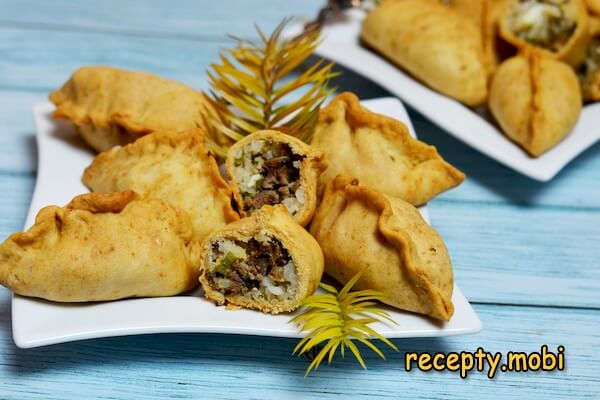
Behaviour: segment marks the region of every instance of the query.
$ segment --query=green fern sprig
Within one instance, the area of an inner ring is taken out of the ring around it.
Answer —
[[[350,350],[362,367],[366,369],[366,365],[354,340],[364,344],[383,359],[385,359],[383,352],[370,341],[374,338],[378,339],[397,352],[398,348],[386,338],[367,325],[385,320],[395,324],[387,312],[380,307],[377,302],[382,300],[383,296],[381,292],[373,290],[350,291],[363,274],[364,269],[351,279],[339,292],[335,287],[323,283],[319,285],[326,293],[313,295],[304,300],[303,305],[306,309],[290,321],[300,326],[300,332],[309,332],[296,346],[293,353],[300,355],[308,354],[320,345],[325,343],[307,368],[306,375],[317,369],[326,356],[329,365],[332,361],[334,356],[339,349],[341,357],[345,357],[346,347]]]
[[[309,141],[314,129],[321,104],[335,89],[328,89],[328,81],[338,74],[332,71],[333,63],[327,63],[321,59],[293,78],[286,80],[290,73],[297,70],[314,52],[319,43],[320,31],[310,31],[290,39],[282,39],[282,32],[291,19],[286,19],[277,26],[271,35],[267,37],[257,26],[260,42],[233,37],[238,42],[234,48],[225,50],[220,56],[220,64],[211,64],[211,69],[208,73],[211,90],[209,98],[219,117],[210,119],[213,130],[209,136],[209,147],[220,156],[225,156],[230,143],[241,140],[245,136],[261,129],[277,129],[305,141]],[[305,92],[294,100],[288,100],[290,95],[305,87]]]

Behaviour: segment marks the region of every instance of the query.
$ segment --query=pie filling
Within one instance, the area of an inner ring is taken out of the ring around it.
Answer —
[[[306,156],[294,153],[288,144],[275,142],[263,139],[258,139],[239,149],[235,156],[234,167],[234,177],[240,189],[243,203],[241,207],[250,214],[265,205],[283,204],[293,217],[303,208],[305,201],[305,190],[300,181],[300,170],[301,162]]]
[[[575,30],[577,25],[573,18],[569,15],[568,8],[571,0],[520,0],[516,5],[513,10],[510,21],[510,26],[515,35],[524,40],[534,45],[542,47],[551,51],[557,51],[567,43]]]
[[[587,56],[585,62],[578,71],[580,79],[584,83],[586,83],[593,79],[596,73],[600,68],[600,35],[593,38],[588,45],[587,52]]]
[[[211,251],[208,257],[209,270],[207,276],[208,281],[213,289],[222,293],[227,296],[235,296],[255,300],[263,300],[270,302],[293,299],[298,285],[295,265],[288,252],[279,240],[267,234],[260,234],[246,240],[223,238],[214,239],[211,245]]]

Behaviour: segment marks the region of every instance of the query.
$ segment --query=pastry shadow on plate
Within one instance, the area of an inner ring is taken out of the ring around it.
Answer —
[[[462,186],[468,186],[471,181],[475,181],[486,189],[515,205],[528,207],[539,204],[540,199],[554,190],[558,191],[563,190],[559,188],[569,186],[568,181],[574,179],[579,170],[586,169],[585,165],[592,167],[592,162],[600,156],[600,142],[591,146],[583,152],[574,160],[560,171],[558,175],[549,182],[541,182],[531,179],[512,170],[476,151],[444,132],[438,127],[432,128],[429,122],[427,131],[418,128],[424,123],[424,117],[415,117],[416,111],[407,106],[420,139],[437,147],[441,155],[449,162],[467,175],[467,180]],[[461,199],[461,185],[454,190],[453,198]]]
[[[6,367],[10,372],[23,377],[34,376],[46,370],[51,370],[58,374],[75,369],[79,371],[96,370],[103,364],[111,368],[134,369],[136,365],[145,366],[167,361],[176,369],[175,363],[179,363],[185,368],[190,368],[190,361],[200,368],[208,366],[218,372],[225,366],[235,366],[241,375],[246,375],[249,368],[262,374],[271,372],[286,377],[290,390],[305,390],[307,386],[317,386],[328,383],[322,379],[304,379],[304,373],[311,359],[292,355],[292,351],[299,339],[281,338],[270,338],[266,341],[264,337],[228,334],[177,334],[156,334],[93,339],[30,349],[16,349],[7,356]],[[383,344],[375,343],[386,354],[386,361],[382,360],[362,344],[357,344],[370,372],[365,372],[349,352],[343,360],[336,353],[336,360],[331,366],[323,365],[315,375],[323,377],[329,374],[342,372],[347,376],[362,376],[366,373],[404,369],[404,358],[405,352],[447,353],[456,349],[451,345],[456,339],[435,337],[431,338],[390,339],[399,349],[399,353],[385,348]],[[281,372],[282,366],[286,372]]]
[[[9,339],[12,335],[11,326],[12,326],[11,303],[11,292],[7,289],[0,287],[0,337]]]
[[[23,145],[26,149],[26,153],[31,163],[31,167],[33,171],[37,171],[39,163],[39,155],[38,150],[35,133],[24,134],[22,141],[23,141]]]
[[[419,139],[435,146],[439,152],[447,161],[466,174],[467,178],[463,185],[454,189],[454,197],[460,199],[461,188],[469,185],[470,181],[475,181],[490,191],[515,204],[524,206],[535,205],[537,197],[561,180],[560,176],[551,182],[539,182],[526,177],[504,166],[471,148],[432,123],[408,105],[407,110],[413,121]],[[498,182],[511,182],[511,185],[503,185]],[[423,130],[424,124],[428,126]],[[445,198],[444,193],[440,197]]]
[[[461,198],[460,194],[464,187],[469,185],[469,180],[476,181],[487,189],[511,203],[522,206],[531,206],[537,204],[538,199],[553,188],[562,186],[583,166],[600,156],[600,142],[591,146],[583,152],[574,160],[563,168],[555,178],[547,182],[540,182],[524,176],[477,151],[445,131],[409,105],[403,102],[412,121],[419,140],[435,146],[444,159],[467,175],[467,180],[460,186],[454,189],[452,194],[457,198]],[[353,79],[359,80],[353,84],[361,87],[360,81],[369,81],[357,75]],[[369,91],[378,90],[378,86],[370,81]],[[394,96],[381,88],[383,95]]]
[[[72,124],[68,121],[63,119],[57,119],[53,118],[51,114],[44,116],[53,127],[50,133],[51,136],[59,139],[80,150],[92,153],[91,149],[83,139],[76,131]]]
[[[241,368],[251,367],[260,369],[279,370],[282,363],[287,363],[288,377],[292,386],[300,389],[308,385],[318,384],[321,380],[304,379],[304,372],[310,361],[306,358],[293,356],[292,351],[299,339],[273,337],[266,341],[264,337],[229,334],[196,334],[175,333],[171,334],[155,334],[92,339],[28,349],[15,348],[7,357],[6,368],[13,373],[25,376],[32,376],[46,370],[71,370],[75,368],[96,368],[100,365],[121,366],[133,369],[132,364],[146,365],[156,362],[180,360],[186,364],[192,361],[204,364],[212,363],[217,360],[228,365],[236,365]],[[400,352],[395,352],[376,344],[385,351],[387,361],[381,360],[367,348],[358,344],[370,371],[385,370],[392,368],[404,368],[404,352],[410,351],[425,352],[448,352],[453,350],[451,345],[457,338],[433,338],[420,338],[390,339],[399,348]],[[11,293],[7,290],[0,289],[0,336],[9,342],[11,333]],[[338,358],[332,366],[323,365],[320,369],[319,375],[343,371],[347,374],[364,374],[362,368],[348,354],[344,360]],[[197,295],[194,291],[184,295]]]

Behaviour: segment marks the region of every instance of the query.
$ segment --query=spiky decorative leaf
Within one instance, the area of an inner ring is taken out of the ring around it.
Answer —
[[[219,117],[208,117],[213,132],[209,132],[209,146],[218,155],[224,157],[230,144],[257,130],[264,129],[276,129],[309,142],[315,126],[320,106],[325,99],[334,90],[328,88],[328,81],[338,73],[332,72],[333,64],[320,60],[298,75],[290,79],[285,79],[311,56],[319,43],[320,31],[309,31],[290,39],[282,39],[282,32],[291,19],[286,19],[277,26],[268,38],[257,26],[260,42],[236,38],[236,46],[231,49],[226,49],[220,57],[220,64],[211,64],[212,71],[207,72],[211,88],[209,98]],[[301,89],[305,90],[293,100],[288,99]]]
[[[306,375],[317,369],[326,356],[329,365],[332,361],[338,348],[343,359],[346,348],[350,349],[361,366],[366,369],[366,365],[354,340],[364,344],[383,359],[385,359],[384,353],[371,342],[373,338],[379,339],[388,346],[398,352],[397,346],[367,325],[384,320],[395,323],[386,311],[379,306],[377,302],[382,300],[384,294],[374,290],[350,291],[362,276],[365,269],[354,276],[339,292],[335,287],[323,283],[319,286],[327,292],[313,295],[304,300],[305,310],[290,321],[299,325],[301,332],[309,332],[295,347],[293,353],[300,355],[308,354],[318,348],[319,345],[324,344],[312,360],[306,371]]]

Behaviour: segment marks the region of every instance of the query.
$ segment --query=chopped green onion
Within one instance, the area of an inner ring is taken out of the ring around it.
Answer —
[[[262,189],[262,185],[264,181],[264,177],[257,180],[255,186],[255,190],[260,191]]]
[[[219,263],[212,268],[212,272],[215,273],[225,274],[229,269],[234,261],[237,259],[235,255],[231,252],[227,252],[225,256],[223,257]]]

